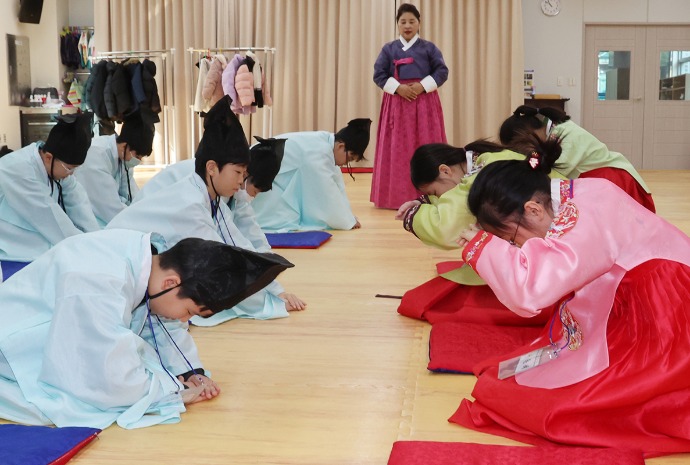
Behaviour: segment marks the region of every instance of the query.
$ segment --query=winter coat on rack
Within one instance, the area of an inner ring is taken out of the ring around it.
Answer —
[[[96,54],[95,41],[95,35],[96,34],[92,33],[87,44],[88,56],[87,68],[91,69],[93,65],[91,57],[95,56]]]
[[[254,100],[253,76],[247,64],[242,64],[238,69],[235,78],[235,88],[237,92],[238,99],[243,108],[251,106]]]
[[[130,82],[127,73],[122,64],[114,62],[108,62],[107,67],[108,75],[105,86],[104,95],[108,118],[115,121],[123,121],[124,115],[131,112],[133,108],[133,104],[130,92]]]
[[[148,59],[144,59],[142,63],[142,82],[146,98],[145,103],[153,113],[160,113],[162,109],[156,81],[155,82],[156,68],[156,64],[152,61]]]
[[[203,98],[202,93],[204,86],[210,67],[210,60],[203,56],[198,63],[199,73],[196,90],[193,109],[197,112],[208,112],[211,107],[208,100]]]
[[[133,101],[133,111],[137,111],[141,105],[145,103],[147,100],[142,81],[142,64],[136,59],[128,59],[122,62],[122,63],[130,80],[131,94]]]
[[[227,59],[222,55],[218,54],[213,56],[208,74],[207,75],[202,94],[203,98],[209,100],[209,105],[212,106],[225,95],[222,86],[222,74],[227,64]]]
[[[87,68],[88,63],[89,59],[88,50],[88,39],[87,32],[83,31],[79,39],[78,44],[78,51],[80,56],[80,60],[79,64],[81,68]]]
[[[107,65],[107,60],[101,60],[93,66],[85,87],[86,105],[91,108],[98,118],[103,119],[108,119],[107,109],[105,105],[104,93],[106,81],[108,76]]]
[[[271,106],[272,104],[272,99],[269,88],[266,84],[265,79],[265,74],[262,69],[261,79],[262,77],[262,91],[263,101],[265,106]]]
[[[61,59],[63,64],[69,68],[79,68],[81,61],[81,56],[79,50],[79,43],[80,35],[72,30],[64,32],[65,33],[61,37],[60,43]]]
[[[262,108],[264,104],[263,96],[262,91],[263,71],[261,67],[261,64],[256,55],[250,51],[247,52],[247,57],[252,59],[254,63],[253,67],[248,65],[253,76],[254,103],[257,107]]]
[[[235,54],[235,55],[225,68],[222,77],[222,84],[224,93],[232,98],[231,108],[234,113],[241,113],[241,105],[238,99],[237,92],[235,88],[235,78],[238,69],[245,59],[241,54]]]

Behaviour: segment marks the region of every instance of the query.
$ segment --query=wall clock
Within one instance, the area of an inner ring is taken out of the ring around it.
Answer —
[[[560,0],[541,0],[540,4],[543,14],[550,16],[555,16],[560,12],[561,4]]]

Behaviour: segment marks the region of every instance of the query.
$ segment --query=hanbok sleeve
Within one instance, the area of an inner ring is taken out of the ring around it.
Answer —
[[[578,289],[610,270],[616,261],[612,251],[608,249],[606,238],[573,230],[565,234],[568,238],[530,238],[520,248],[487,232],[481,231],[465,247],[462,252],[463,258],[488,284],[501,302],[518,315],[529,317],[538,314],[540,310],[553,304],[560,298]]]
[[[316,223],[322,220],[330,229],[347,230],[352,229],[357,221],[352,212],[341,173],[339,167],[335,166],[332,157],[328,156],[316,163],[308,165],[308,171],[313,171],[310,175],[306,172],[302,174],[303,179],[309,179],[310,191],[315,194],[311,198],[312,206],[306,206],[302,213],[303,220],[309,223]]]
[[[385,45],[376,59],[374,66],[373,80],[377,86],[383,89],[389,79],[393,76],[390,71],[392,62],[392,56],[388,53],[388,49]]]
[[[152,323],[159,352],[167,370],[171,373],[176,376],[187,372],[191,369],[203,368],[196,345],[189,331],[189,324],[178,320],[174,320],[152,317]],[[153,348],[154,344],[150,329],[147,323],[143,329],[141,337],[149,343]],[[187,365],[187,360],[191,366]]]
[[[233,210],[234,221],[238,229],[251,243],[255,251],[262,253],[271,251],[271,247],[266,237],[257,222],[255,213],[250,203],[242,199],[235,198]]]
[[[410,218],[405,219],[404,224],[407,230],[419,238],[424,244],[447,250],[458,249],[457,241],[463,229],[477,221],[467,208],[467,197],[469,185],[462,183],[437,198],[432,196],[431,203],[422,203],[417,209],[409,212]]]
[[[100,147],[93,147],[89,150],[86,165],[76,169],[75,175],[78,182],[84,189],[87,193],[94,215],[105,224],[106,224],[121,211],[127,206],[126,200],[120,194],[120,186],[110,173],[110,169],[107,165],[108,161],[104,149]],[[132,195],[134,197],[135,192],[133,188]]]
[[[434,81],[437,87],[439,87],[447,81],[449,72],[447,65],[446,65],[441,52],[436,45],[430,43],[429,57],[430,69],[429,75]]]
[[[64,204],[67,214],[77,228],[85,232],[97,231],[101,229],[92,210],[88,195],[84,189],[73,176],[69,176],[61,181]]]
[[[46,341],[39,381],[40,388],[48,394],[53,404],[56,398],[61,398],[65,417],[73,419],[82,414],[91,420],[87,424],[93,424],[93,419],[99,417],[119,420],[126,418],[128,427],[132,427],[147,414],[146,425],[179,417],[179,412],[184,410],[180,396],[170,396],[181,388],[180,383],[165,372],[153,347],[129,328],[132,310],[123,281],[108,274],[72,274],[62,275],[57,286],[57,294],[51,327]],[[162,403],[172,403],[172,417],[169,409],[162,415]]]
[[[70,218],[57,203],[44,183],[32,176],[7,170],[0,166],[0,182],[6,202],[17,214],[47,240],[54,245],[66,238],[81,233]],[[91,207],[86,198],[86,206]]]

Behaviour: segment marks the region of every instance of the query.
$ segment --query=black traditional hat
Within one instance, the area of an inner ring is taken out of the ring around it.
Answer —
[[[197,295],[200,303],[209,308],[214,313],[231,308],[268,285],[283,271],[295,265],[279,255],[271,253],[259,253],[213,241],[194,238],[182,239],[170,252],[178,246],[187,248],[184,270],[181,274],[183,288]]]
[[[70,165],[80,165],[84,163],[92,138],[91,126],[92,118],[92,113],[80,113],[59,116],[56,125],[52,128],[44,145],[43,150],[50,153],[59,160]]]
[[[202,162],[210,160],[222,163],[242,164],[249,165],[249,146],[244,131],[238,118],[232,111],[230,106],[232,99],[226,94],[211,108],[204,118],[204,132],[194,157]]]
[[[362,157],[369,143],[370,137],[370,128],[372,121],[367,118],[358,118],[350,121],[347,126],[343,128],[335,134],[335,139],[344,142],[346,150],[354,153]]]
[[[130,114],[125,117],[120,133],[119,137],[117,138],[118,142],[126,142],[129,147],[139,155],[147,156],[151,154],[153,141],[155,133],[155,129],[149,118],[144,119],[141,110]]]
[[[285,144],[287,139],[282,139],[270,138],[266,139],[256,136],[253,137],[259,142],[250,148],[250,161],[247,169],[249,180],[256,188],[263,192],[270,190],[274,179],[279,172],[284,153]]]

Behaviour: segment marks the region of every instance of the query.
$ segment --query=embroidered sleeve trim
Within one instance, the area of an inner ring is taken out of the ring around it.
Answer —
[[[547,238],[559,238],[574,227],[579,217],[579,213],[575,204],[570,200],[564,202],[558,215],[554,220],[549,230],[546,235]],[[568,182],[561,184],[568,186]]]
[[[486,231],[481,231],[483,232],[477,234],[466,246],[463,251],[463,258],[466,263],[476,272],[476,262],[479,258],[480,252],[489,240],[490,236]],[[477,260],[473,260],[475,256],[477,256]]]
[[[405,230],[413,234],[418,237],[414,231],[413,225],[414,217],[423,203],[422,204],[416,205],[412,208],[408,209],[403,220],[403,226]]]

